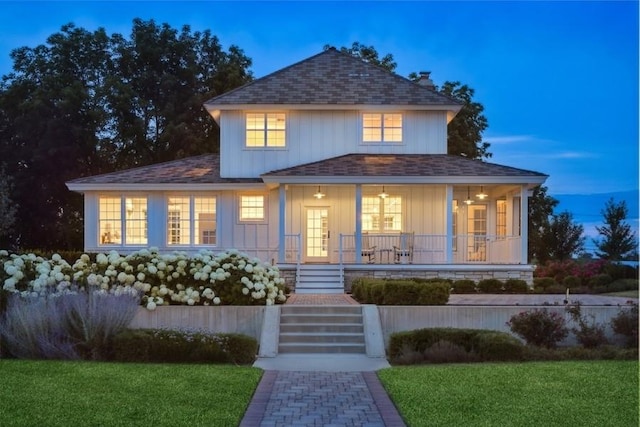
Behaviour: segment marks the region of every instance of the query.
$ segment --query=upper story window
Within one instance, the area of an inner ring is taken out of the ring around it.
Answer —
[[[283,113],[246,113],[246,147],[285,147],[286,143],[285,132],[286,134],[286,115]]]
[[[396,113],[365,113],[363,116],[363,142],[402,142],[402,123],[403,121],[402,114]]]
[[[240,214],[239,217],[240,221],[263,221],[265,218],[265,196],[261,195],[241,195],[239,201],[239,210]]]
[[[402,198],[399,196],[390,196],[385,198],[381,198],[377,196],[363,196],[362,201],[362,230],[369,232],[397,232],[402,231],[402,218],[403,214],[402,205]]]
[[[104,196],[99,198],[99,245],[147,245],[147,197],[140,197]]]
[[[216,197],[203,197],[184,196],[180,197],[169,197],[167,204],[167,245],[216,245],[217,226],[216,209]]]

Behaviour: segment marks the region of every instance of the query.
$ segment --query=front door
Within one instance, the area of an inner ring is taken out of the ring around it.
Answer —
[[[310,207],[306,209],[306,234],[304,240],[304,246],[305,262],[329,262],[329,233],[328,220],[329,209],[325,207]]]
[[[468,234],[467,239],[467,261],[479,261],[483,262],[487,260],[486,256],[487,234],[487,209],[486,205],[468,205],[468,217],[467,230]]]

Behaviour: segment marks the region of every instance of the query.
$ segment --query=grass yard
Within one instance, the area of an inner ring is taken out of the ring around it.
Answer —
[[[0,360],[0,425],[4,427],[17,426],[177,426],[237,426],[241,420],[263,372],[256,368],[225,365],[129,364],[51,361]]]
[[[639,292],[636,288],[636,290],[629,290],[625,291],[613,292],[601,294],[601,295],[606,296],[614,296],[630,298],[639,298]]]
[[[379,371],[379,377],[409,426],[522,426],[637,427],[639,421],[638,390],[639,366],[637,361],[574,361],[568,362],[545,362],[490,364],[442,365],[395,367]]]

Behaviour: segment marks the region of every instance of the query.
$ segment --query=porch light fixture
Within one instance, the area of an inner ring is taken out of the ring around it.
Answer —
[[[485,200],[484,199],[489,196],[483,191],[483,186],[481,186],[480,192],[477,194],[476,195],[477,198],[481,200]]]
[[[468,194],[467,199],[463,202],[468,205],[469,205],[473,203],[473,201],[470,197],[470,189],[468,186],[467,191],[468,189]]]
[[[388,196],[388,195],[385,191],[384,184],[382,187],[382,192],[378,194],[378,198],[379,197],[383,199],[387,198]]]
[[[321,192],[320,187],[319,185],[318,187],[318,191],[312,196],[315,197],[317,199],[321,199],[326,196],[325,195],[325,194]]]

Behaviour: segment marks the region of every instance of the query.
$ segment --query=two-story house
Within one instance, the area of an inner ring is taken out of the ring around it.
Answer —
[[[426,74],[416,83],[334,49],[330,49],[205,102],[205,108],[221,128],[220,154],[210,154],[70,181],[67,188],[85,194],[85,250],[90,252],[113,250],[127,252],[152,246],[164,251],[184,251],[237,249],[277,265],[297,292],[342,292],[355,276],[414,276],[482,279],[487,277],[532,279],[532,269],[527,260],[527,202],[532,188],[546,181],[544,174],[447,154],[447,125],[461,108],[460,103],[437,92]]]

